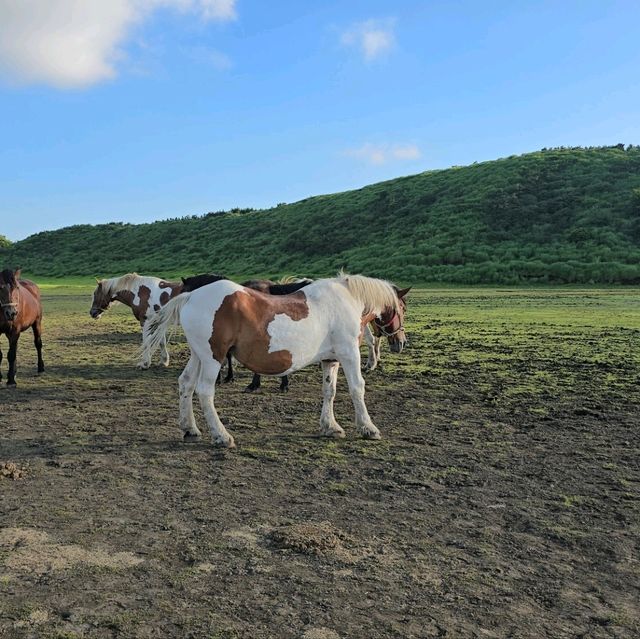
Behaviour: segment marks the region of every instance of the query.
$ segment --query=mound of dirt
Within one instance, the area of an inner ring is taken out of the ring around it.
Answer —
[[[334,556],[343,560],[353,560],[354,558],[348,547],[356,545],[354,539],[346,533],[327,521],[316,523],[307,522],[278,527],[268,532],[268,539],[271,545],[280,549],[286,549],[305,554],[320,556]]]
[[[15,480],[13,481],[23,479],[26,475],[26,470],[18,466],[13,462],[0,462],[0,478],[5,478]]]

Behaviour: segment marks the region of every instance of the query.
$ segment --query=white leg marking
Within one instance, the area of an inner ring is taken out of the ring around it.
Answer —
[[[193,394],[199,377],[200,367],[199,358],[192,352],[191,356],[179,379],[179,427],[183,432],[185,437],[200,437],[201,433],[196,424],[193,412]]]
[[[339,425],[334,417],[333,405],[336,392],[336,384],[339,367],[339,362],[332,362],[322,361],[323,389],[323,402],[320,423],[320,434],[328,437],[341,438],[345,437],[345,432]]]
[[[364,400],[364,396],[365,382],[360,369],[360,354],[356,344],[350,353],[344,353],[340,358],[347,380],[352,400],[355,409],[356,427],[363,437],[371,439],[381,439],[380,432],[373,423],[368,413]]]
[[[167,347],[166,335],[160,346],[161,350],[161,361],[163,366],[168,367],[170,359],[169,353]]]
[[[221,367],[220,363],[210,357],[207,362],[201,362],[200,373],[196,388],[205,418],[210,428],[213,442],[216,445],[231,448],[235,447],[234,439],[225,428],[218,415],[214,405],[215,385],[217,377]]]
[[[368,352],[366,366],[366,371],[371,371],[375,369],[378,363],[378,359],[376,356],[376,340],[369,325],[366,325],[364,332],[364,337],[368,348]]]
[[[144,370],[149,368],[151,363],[151,357],[149,356],[137,364],[137,367]],[[142,328],[142,340],[144,344],[146,333],[147,335],[146,323],[144,324]]]

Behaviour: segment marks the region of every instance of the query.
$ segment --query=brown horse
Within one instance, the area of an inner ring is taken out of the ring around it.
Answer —
[[[39,374],[44,371],[44,363],[42,357],[41,325],[42,317],[42,308],[39,289],[33,282],[20,279],[21,270],[4,269],[0,274],[0,334],[6,334],[9,341],[8,361],[9,365],[7,386],[15,386],[17,344],[21,333],[31,327],[34,335],[34,341],[37,352],[37,369]],[[0,364],[2,361],[2,354],[0,350]]]

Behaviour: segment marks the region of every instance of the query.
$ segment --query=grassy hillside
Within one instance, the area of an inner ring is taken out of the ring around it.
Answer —
[[[166,275],[213,270],[241,276],[295,273],[314,276],[332,274],[340,267],[406,282],[495,283],[541,282],[564,283],[640,283],[640,147],[617,147],[556,149],[400,178],[348,192],[315,197],[265,210],[234,210],[140,225],[117,223],[96,226],[80,225],[34,235],[0,250],[1,263],[20,265],[31,274],[45,276],[118,274],[129,270]]]

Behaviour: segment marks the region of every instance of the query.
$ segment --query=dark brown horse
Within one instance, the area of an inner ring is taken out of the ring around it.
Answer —
[[[9,365],[7,386],[15,386],[17,344],[21,333],[31,327],[34,335],[34,341],[37,352],[37,369],[39,374],[44,371],[44,363],[42,357],[41,325],[42,317],[42,308],[39,289],[33,282],[20,279],[21,270],[4,269],[0,274],[0,334],[6,334],[9,341],[8,361]],[[0,350],[0,365],[2,361],[2,354]]]

